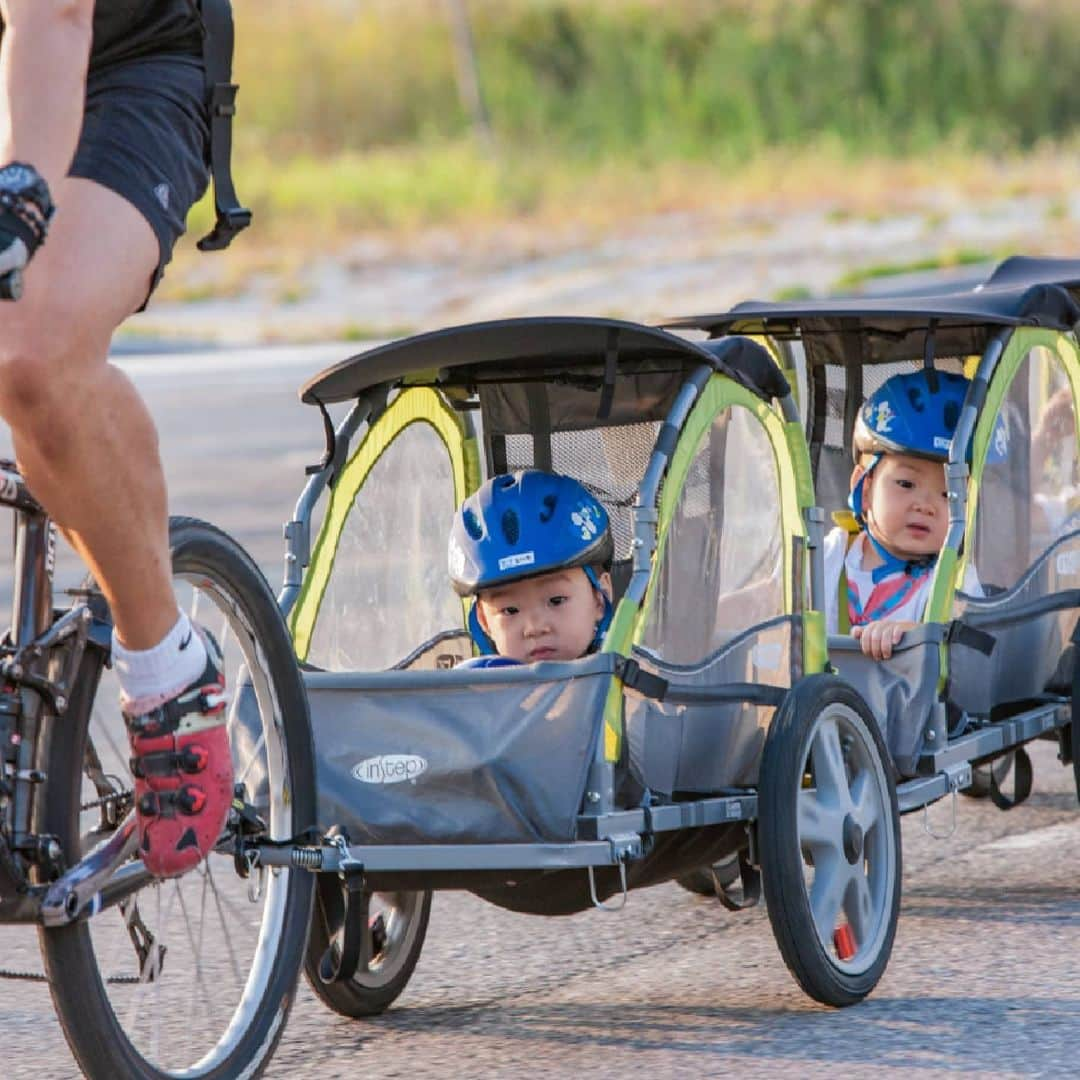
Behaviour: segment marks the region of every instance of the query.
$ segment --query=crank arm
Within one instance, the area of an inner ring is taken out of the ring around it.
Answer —
[[[63,926],[99,911],[106,895],[110,904],[114,904],[149,880],[150,875],[140,868],[132,867],[132,872],[122,872],[122,882],[116,882],[114,888],[110,888],[122,865],[134,855],[139,847],[135,816],[132,812],[109,839],[100,844],[47,888],[41,907],[41,921],[46,926]]]

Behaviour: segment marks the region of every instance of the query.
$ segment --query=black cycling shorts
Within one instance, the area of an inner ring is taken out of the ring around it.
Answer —
[[[206,190],[209,172],[209,125],[202,58],[180,54],[161,54],[118,63],[89,74],[83,128],[69,175],[97,182],[122,196],[138,209],[154,230],[159,246],[159,260],[149,291],[157,287],[177,239],[183,234],[188,211]]]

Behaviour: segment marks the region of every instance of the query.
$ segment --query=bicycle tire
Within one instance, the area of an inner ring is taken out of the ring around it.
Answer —
[[[228,852],[215,851],[182,878],[146,884],[125,910],[118,906],[77,924],[38,931],[55,1010],[75,1058],[88,1078],[157,1080],[177,1074],[214,1080],[259,1076],[266,1067],[283,1032],[302,966],[313,891],[313,875],[303,870],[256,871],[266,890],[261,901],[253,901]],[[249,800],[264,810],[272,837],[281,840],[313,825],[315,816],[315,767],[306,697],[284,622],[264,577],[246,552],[222,531],[192,518],[170,520],[173,575],[180,601],[208,599],[223,621],[212,628],[222,645],[232,697],[228,721],[237,775],[249,788]],[[98,680],[103,657],[88,654],[66,715],[54,724],[57,737],[49,739],[46,796],[39,806],[41,831],[57,835],[69,859],[78,858],[87,821],[81,806],[87,786],[84,767],[90,737],[96,751],[127,757],[114,688]],[[115,940],[137,978],[118,978],[106,968]],[[167,926],[178,903],[185,931],[170,945]],[[221,941],[207,940],[207,906],[220,923]],[[139,955],[132,928],[151,934],[145,956]],[[237,956],[254,938],[252,954],[246,968]],[[187,908],[200,903],[194,926]],[[208,611],[189,612],[206,624]],[[170,904],[162,917],[162,899],[167,892]]]

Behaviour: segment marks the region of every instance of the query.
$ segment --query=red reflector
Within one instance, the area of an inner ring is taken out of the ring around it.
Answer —
[[[846,923],[834,929],[833,942],[838,958],[842,961],[849,961],[857,952],[855,940],[850,925]]]

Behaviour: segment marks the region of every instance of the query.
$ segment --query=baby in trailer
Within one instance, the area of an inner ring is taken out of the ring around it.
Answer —
[[[948,530],[948,499],[944,467],[969,383],[962,375],[927,369],[891,377],[865,401],[855,424],[853,444],[855,466],[850,479],[849,514],[836,516],[844,521],[826,535],[824,548],[827,631],[831,633],[850,633],[860,641],[863,653],[877,660],[888,659],[905,632],[919,624],[927,604],[932,573]],[[973,570],[969,565],[963,590],[972,595],[982,594]]]
[[[465,662],[473,668],[580,658],[598,649],[612,616],[611,568],[614,546],[608,516],[602,505],[575,479],[534,469],[492,477],[464,502],[455,515],[448,546],[449,573],[457,594],[476,597],[468,617],[469,631],[482,656]]]

